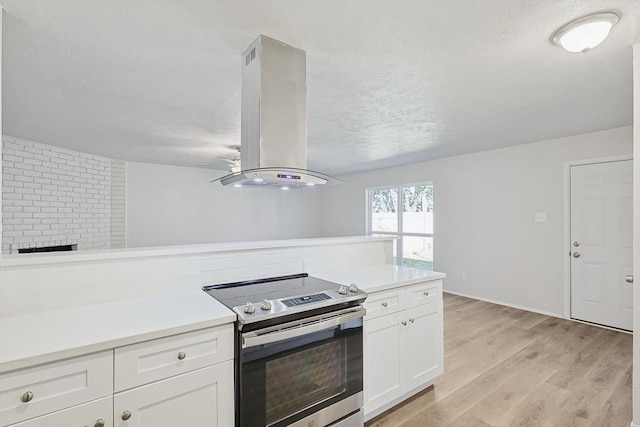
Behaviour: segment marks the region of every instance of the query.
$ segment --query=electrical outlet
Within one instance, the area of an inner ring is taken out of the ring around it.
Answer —
[[[467,272],[462,272],[461,275],[462,280],[467,280]]]
[[[535,215],[534,220],[535,218],[535,222],[540,223],[545,223],[547,219],[546,217],[546,213],[544,212],[536,212]]]

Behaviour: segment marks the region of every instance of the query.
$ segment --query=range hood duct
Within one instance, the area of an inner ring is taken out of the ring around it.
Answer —
[[[338,183],[343,182],[322,173],[307,170],[307,123],[306,52],[266,36],[260,35],[243,54],[242,67],[241,136],[241,171],[230,174],[213,181],[219,181],[224,185],[274,187],[289,189],[318,185]]]

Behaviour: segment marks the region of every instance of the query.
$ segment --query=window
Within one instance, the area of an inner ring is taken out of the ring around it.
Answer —
[[[398,236],[394,250],[394,263],[411,267],[433,270],[433,183],[423,183],[388,187],[371,188],[367,190],[368,206],[368,234],[375,235]]]

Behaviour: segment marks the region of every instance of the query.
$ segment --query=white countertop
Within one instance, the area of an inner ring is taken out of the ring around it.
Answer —
[[[254,241],[199,244],[150,247],[67,252],[59,252],[20,254],[0,255],[0,267],[5,267],[59,263],[114,260],[173,255],[200,254],[276,248],[335,245],[340,244],[362,243],[374,241],[395,240],[394,236],[349,236],[341,237],[297,239]]]
[[[236,321],[236,316],[233,312],[201,290],[168,294],[153,297],[99,304],[54,311],[41,312],[22,316],[6,317],[0,318],[0,373],[61,359],[113,348],[152,339],[230,323]]]
[[[361,289],[367,292],[373,292],[429,281],[443,279],[446,275],[442,273],[407,267],[391,265],[377,265],[371,266],[309,273],[313,276],[345,285],[355,284]]]
[[[230,323],[237,319],[233,312],[201,290],[167,294],[151,297],[127,300],[10,317],[0,317],[0,373],[131,344],[157,338]],[[367,292],[372,292],[444,278],[446,274],[412,268],[389,265],[376,265],[363,267],[317,272],[309,272],[312,276],[347,285],[354,283]]]

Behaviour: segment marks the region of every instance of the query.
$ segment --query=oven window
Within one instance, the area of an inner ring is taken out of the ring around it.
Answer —
[[[271,425],[279,420],[319,402],[323,401],[344,392],[347,386],[347,340],[335,340],[279,358],[266,362],[266,417],[267,425]]]

